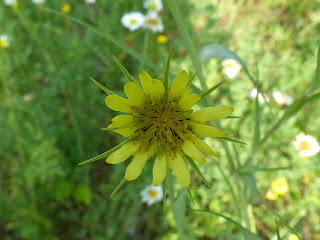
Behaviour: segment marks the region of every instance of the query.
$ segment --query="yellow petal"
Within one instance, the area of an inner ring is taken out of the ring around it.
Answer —
[[[222,119],[227,117],[231,115],[234,110],[233,107],[225,105],[219,105],[221,106],[214,107],[210,107],[201,109],[191,114],[191,118],[196,121],[200,122],[204,122],[211,121],[217,119]]]
[[[177,155],[177,157],[176,158],[172,160],[173,166],[173,171],[175,174],[178,180],[178,181],[183,188],[187,188],[189,186],[190,182],[190,174],[187,166],[184,160],[181,156],[182,155]]]
[[[125,176],[126,180],[130,181],[135,179],[140,176],[141,173],[147,161],[148,160],[154,155],[157,146],[155,140],[149,147],[146,151],[142,151],[144,150],[140,148],[139,151],[132,161],[128,166],[126,170]]]
[[[106,162],[112,164],[116,164],[120,163],[124,161],[128,158],[134,153],[138,150],[140,145],[135,142],[131,141],[122,146],[122,147],[110,155],[106,160]]]
[[[165,155],[163,155],[160,159],[159,155],[158,155],[155,160],[153,167],[153,186],[156,186],[160,184],[164,180],[166,176],[167,166],[167,161]]]
[[[174,160],[169,157],[165,158],[167,159],[167,164],[168,168],[172,170],[173,168],[173,162],[172,164],[173,161]]]
[[[206,125],[194,123],[190,122],[189,125],[190,125],[192,130],[197,134],[208,137],[225,137],[226,135],[225,133],[221,131],[214,127]]]
[[[164,95],[165,91],[164,85],[163,85],[162,81],[156,79],[152,79],[152,88],[150,92],[151,96],[154,100],[160,100],[160,98]]]
[[[124,128],[114,129],[113,131],[125,137],[128,137],[132,135],[137,129],[137,128],[132,126],[129,128]]]
[[[105,104],[111,109],[115,111],[118,111],[130,113],[132,112],[132,108],[131,108],[133,104],[127,99],[121,97],[117,95],[108,95],[105,99]]]
[[[188,82],[188,75],[186,71],[184,70],[182,70],[175,78],[172,83],[171,88],[171,94],[172,99],[178,99],[186,89]]]
[[[202,163],[202,164],[206,162],[206,158],[205,157],[193,143],[189,140],[185,139],[184,142],[183,146],[182,144],[182,149],[185,154],[194,159],[200,163]]]
[[[184,97],[180,100],[178,104],[178,108],[182,111],[186,111],[192,108],[201,98],[201,96],[197,94],[192,94],[188,95]]]
[[[135,179],[139,177],[149,157],[148,153],[144,152],[145,153],[138,153],[133,159],[131,163],[127,166],[125,174],[125,179],[129,181],[135,180]]]
[[[145,95],[141,90],[136,84],[132,82],[129,82],[125,84],[124,89],[126,95],[134,104],[139,106],[144,104],[146,100],[146,96]]]
[[[219,155],[212,150],[209,145],[208,146],[205,142],[198,138],[193,136],[191,136],[191,139],[199,149],[215,157],[219,158]]]
[[[150,75],[145,71],[142,71],[139,76],[141,85],[143,88],[143,89],[148,96],[150,96],[152,91],[152,79]]]
[[[127,127],[133,124],[133,116],[129,115],[121,115],[114,117],[112,120],[112,127],[119,128]]]

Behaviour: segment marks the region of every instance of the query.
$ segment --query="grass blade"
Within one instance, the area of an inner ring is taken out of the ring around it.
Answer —
[[[253,233],[249,230],[241,225],[241,224],[226,216],[222,214],[212,211],[205,210],[199,209],[195,209],[192,211],[202,212],[206,212],[214,215],[219,216],[223,218],[229,222],[235,224],[237,226],[244,236],[245,239],[248,240],[263,240],[260,237]]]
[[[116,38],[114,37],[110,34],[100,29],[82,21],[70,16],[70,15],[63,14],[57,11],[50,9],[42,8],[42,10],[64,17],[72,21],[81,25],[90,30],[94,32],[108,41],[112,43],[129,54],[133,57],[142,62],[144,62],[151,68],[157,71],[162,71],[162,70],[158,65],[154,64],[151,60],[147,59],[144,58],[143,55],[138,52],[124,43],[120,41]]]
[[[187,189],[188,190],[188,194],[191,200],[194,207],[195,207],[195,205],[193,197],[189,186]]]
[[[90,77],[89,77],[99,88],[109,95],[115,94],[112,92],[112,91],[106,88],[98,82],[92,78]]]
[[[314,92],[320,89],[320,47],[319,45],[317,56],[317,64],[316,68],[315,75],[311,83],[310,84],[309,88],[309,92]]]

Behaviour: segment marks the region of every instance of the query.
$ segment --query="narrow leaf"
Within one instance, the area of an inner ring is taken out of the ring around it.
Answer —
[[[170,66],[170,62],[172,50],[171,46],[170,48],[166,64],[165,69],[163,83],[166,91],[167,91],[169,84],[169,78]]]
[[[120,41],[109,33],[102,30],[96,27],[84,22],[69,15],[63,14],[55,10],[42,8],[42,10],[64,17],[70,20],[83,26],[87,29],[92,31],[115,45],[129,54],[138,60],[141,61],[145,62],[148,66],[155,70],[160,71],[161,71],[161,68],[150,60],[145,58],[138,52],[134,49],[130,47],[123,42]]]
[[[280,240],[281,239],[280,236],[278,222],[276,221],[275,220],[277,228],[276,231],[277,229],[277,240]]]
[[[195,163],[189,156],[185,155],[184,155],[186,159],[187,159],[190,164],[194,169],[198,175],[199,175],[202,180],[208,187],[209,188],[211,188],[211,186],[207,180],[205,178]]]
[[[106,93],[110,95],[114,94],[112,91],[106,88],[98,82],[92,78],[90,77],[89,77],[98,87]]]
[[[201,94],[201,99],[205,98],[205,97],[211,93],[213,91],[219,87],[225,80],[222,81],[216,85],[212,87],[208,90],[205,92]]]
[[[316,68],[315,75],[309,87],[309,92],[314,92],[320,89],[320,45],[318,49],[317,60],[317,64]]]
[[[193,197],[189,186],[187,189],[188,190],[188,194],[191,200],[194,207],[195,207],[195,205]]]
[[[200,71],[200,67],[191,77],[188,82],[188,86],[189,86],[198,74]]]
[[[112,56],[113,58],[116,63],[121,70],[122,72],[125,76],[129,82],[132,82],[138,85],[139,86],[137,82],[135,80],[126,69],[117,58],[113,55]]]
[[[220,137],[219,139],[224,141],[228,141],[236,143],[241,144],[247,145],[247,143],[234,139],[227,137]]]
[[[110,198],[120,189],[122,185],[126,182],[125,177],[123,177],[123,178],[114,190],[110,196]]]
[[[123,142],[111,149],[99,155],[88,160],[82,162],[77,165],[81,165],[89,163],[106,157],[110,155],[121,147],[126,143],[130,141],[128,140],[127,140]]]

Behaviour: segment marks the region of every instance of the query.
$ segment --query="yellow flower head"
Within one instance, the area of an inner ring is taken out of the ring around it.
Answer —
[[[272,190],[268,190],[266,194],[265,193],[265,198],[268,200],[273,201],[277,199],[278,198],[278,194],[273,192]]]
[[[287,181],[285,177],[282,177],[277,179],[273,181],[272,182],[272,191],[277,194],[282,196],[289,191],[289,187]]]
[[[185,160],[193,159],[202,164],[206,162],[205,152],[218,158],[218,156],[199,136],[218,138],[227,136],[226,134],[214,127],[207,125],[207,122],[217,119],[222,119],[228,117],[233,111],[233,107],[224,105],[206,108],[193,112],[192,107],[201,100],[202,96],[198,94],[190,94],[192,90],[189,86],[189,81],[187,72],[183,69],[174,79],[169,89],[168,84],[168,79],[163,81],[153,79],[147,72],[142,71],[140,75],[140,80],[141,86],[133,79],[129,82],[125,84],[124,89],[127,99],[112,93],[105,98],[106,105],[112,110],[127,113],[113,118],[112,123],[107,129],[111,130],[129,139],[117,150],[113,152],[106,160],[107,163],[114,164],[120,163],[132,156],[134,157],[128,166],[125,173],[125,180],[131,181],[136,179],[141,173],[147,161],[151,159],[157,153],[153,165],[153,185],[157,187],[166,177],[167,168],[171,169],[175,174],[181,186],[187,188],[190,182],[190,174]]]
[[[167,36],[163,34],[159,34],[157,37],[156,41],[160,44],[165,44],[168,40]]]
[[[66,14],[70,12],[71,10],[71,6],[68,4],[64,4],[61,8],[61,12]]]
[[[299,237],[295,234],[290,234],[288,238],[288,240],[299,240]]]

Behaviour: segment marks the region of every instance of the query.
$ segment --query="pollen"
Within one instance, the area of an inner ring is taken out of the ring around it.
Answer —
[[[171,158],[175,157],[177,152],[181,152],[181,147],[183,144],[183,135],[187,134],[188,126],[187,122],[191,119],[189,115],[192,113],[192,110],[184,111],[179,110],[175,101],[168,101],[166,96],[161,101],[153,102],[146,103],[143,108],[139,108],[135,111],[138,113],[134,118],[136,125],[138,129],[132,137],[135,140],[143,140],[151,145],[151,142],[156,141],[158,149],[161,149],[161,152],[167,152]],[[146,146],[147,149],[150,146]]]

